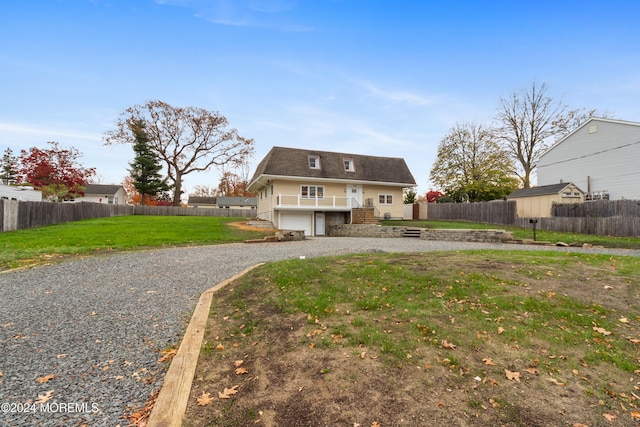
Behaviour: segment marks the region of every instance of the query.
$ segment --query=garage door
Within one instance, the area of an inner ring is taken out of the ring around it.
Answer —
[[[280,224],[279,228],[283,229],[294,230],[304,230],[306,236],[312,236],[312,213],[281,213],[280,218]]]

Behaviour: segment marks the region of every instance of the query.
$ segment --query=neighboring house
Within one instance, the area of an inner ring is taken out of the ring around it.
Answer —
[[[216,197],[193,196],[189,196],[188,202],[188,207],[201,208],[217,208],[218,206],[216,203]]]
[[[258,194],[257,216],[262,219],[270,220],[275,227],[282,229],[304,230],[307,236],[325,235],[328,226],[354,222],[354,209],[369,207],[377,218],[403,218],[403,189],[415,186],[415,181],[403,158],[382,157],[279,147],[273,147],[259,164],[247,189]]]
[[[18,186],[10,185],[0,184],[0,199],[10,200],[25,201],[42,201],[42,191],[36,190],[31,186],[26,185],[22,186]]]
[[[84,191],[84,196],[76,198],[72,201],[79,202],[88,202],[110,204],[126,204],[127,199],[125,189],[120,185],[86,184]]]
[[[553,203],[580,203],[584,202],[584,192],[572,183],[560,183],[517,190],[509,195],[506,199],[516,201],[516,213],[517,217],[525,218],[530,217],[551,217]]]
[[[210,197],[190,196],[188,202],[188,207],[203,208],[220,208],[243,209],[257,209],[257,198],[253,197],[229,197],[225,196],[215,197]]]
[[[258,199],[255,197],[231,197],[221,196],[216,198],[216,203],[219,208],[244,209],[257,209]]]
[[[548,149],[541,157],[537,165],[537,182],[541,185],[546,185],[565,182],[572,182],[586,191],[586,200],[611,199],[640,199],[640,123],[597,118],[592,118],[567,136]]]

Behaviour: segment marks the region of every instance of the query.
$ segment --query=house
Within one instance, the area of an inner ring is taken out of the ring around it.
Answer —
[[[307,236],[325,235],[329,226],[354,222],[358,222],[356,213],[369,212],[376,218],[403,218],[403,189],[417,185],[403,158],[382,157],[279,147],[273,147],[257,167],[248,187],[249,191],[258,194],[257,214],[259,218],[271,221],[275,227],[282,229],[303,230]]]
[[[0,184],[0,199],[10,200],[25,201],[42,201],[42,191],[36,190],[31,186],[27,185],[17,186],[19,185],[10,185]]]
[[[194,196],[189,196],[188,202],[188,207],[201,208],[218,208],[216,201],[216,197]]]
[[[554,203],[580,203],[584,202],[584,192],[572,183],[560,183],[517,190],[509,195],[506,199],[516,201],[516,213],[517,217],[525,218],[530,217],[551,217],[552,211],[551,210]]]
[[[598,118],[592,118],[549,148],[541,157],[537,165],[537,183],[543,185],[572,182],[586,190],[585,200],[610,199],[640,199],[640,144],[640,123]]]
[[[222,196],[216,198],[217,205],[219,208],[236,209],[257,209],[258,199],[255,197],[232,197]]]
[[[251,209],[257,209],[257,198],[253,197],[232,197],[228,196],[212,197],[190,196],[188,202],[188,207],[203,208]]]
[[[127,198],[124,188],[120,185],[86,184],[84,191],[84,196],[76,198],[74,202],[87,202],[111,204],[126,204]]]

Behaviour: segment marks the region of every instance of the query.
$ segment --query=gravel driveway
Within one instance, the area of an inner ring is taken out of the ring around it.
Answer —
[[[150,393],[160,387],[167,365],[159,362],[160,351],[179,342],[200,293],[249,266],[265,261],[377,251],[398,252],[420,252],[467,249],[544,249],[536,246],[502,245],[428,241],[417,239],[314,238],[300,242],[245,244],[177,248],[82,258],[58,264],[0,274],[0,398],[2,426],[59,426],[88,424],[95,426],[128,425],[125,415],[148,400]],[[640,256],[640,251],[550,248],[554,250],[570,250]]]

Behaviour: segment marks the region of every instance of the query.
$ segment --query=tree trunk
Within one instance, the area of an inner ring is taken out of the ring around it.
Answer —
[[[176,176],[174,189],[173,202],[173,206],[181,206],[181,196],[182,192],[181,188],[182,186],[182,182],[181,173],[180,172],[176,170]]]

